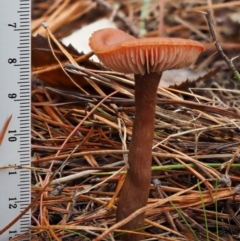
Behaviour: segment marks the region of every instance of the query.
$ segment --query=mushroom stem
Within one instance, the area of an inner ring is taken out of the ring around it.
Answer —
[[[126,178],[121,191],[116,215],[117,223],[127,217],[139,208],[144,207],[147,203],[151,178],[152,146],[154,131],[155,114],[156,104],[156,95],[161,76],[161,74],[155,73],[150,73],[143,75],[135,75],[135,119],[133,124],[132,137],[129,149],[128,162],[130,167],[126,175]],[[123,229],[134,230],[144,226],[144,213],[142,213],[123,226]],[[144,238],[139,235],[129,234],[125,234],[121,236],[121,240],[128,241],[135,241]]]

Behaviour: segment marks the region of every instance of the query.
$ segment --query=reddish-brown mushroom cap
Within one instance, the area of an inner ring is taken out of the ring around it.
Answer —
[[[159,73],[165,70],[176,69],[182,68],[195,62],[201,52],[204,51],[204,46],[197,41],[177,38],[148,38],[138,39],[120,30],[108,28],[95,31],[90,38],[89,44],[91,48],[95,53],[103,64],[116,71],[127,73],[142,74],[155,72]]]

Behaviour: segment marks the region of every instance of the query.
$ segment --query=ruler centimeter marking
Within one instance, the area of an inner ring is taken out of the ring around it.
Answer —
[[[31,166],[31,0],[0,0],[0,31],[1,35],[0,40],[0,134],[3,138],[0,144],[0,231],[23,211],[27,207],[31,201],[31,171],[23,168],[14,168],[14,165],[19,166]],[[29,227],[31,224],[30,211],[24,215],[12,226],[7,231],[0,235],[0,241],[5,241],[10,240],[18,235],[29,231]],[[21,239],[25,241],[30,239]]]

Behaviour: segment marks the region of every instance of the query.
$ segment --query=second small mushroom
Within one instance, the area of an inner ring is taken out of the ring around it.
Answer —
[[[88,44],[103,64],[115,71],[126,73],[134,73],[135,85],[135,119],[133,124],[132,139],[129,148],[128,160],[129,168],[121,191],[117,209],[116,218],[117,222],[122,220],[138,209],[146,205],[148,200],[151,178],[152,146],[154,131],[156,97],[157,91],[161,77],[163,71],[182,68],[195,62],[199,55],[204,49],[203,45],[196,41],[177,38],[148,38],[138,39],[120,30],[107,28],[99,30],[93,33]],[[144,212],[124,225],[123,229],[134,230],[144,226]],[[140,240],[141,236],[130,234],[125,234],[122,240],[130,241]]]

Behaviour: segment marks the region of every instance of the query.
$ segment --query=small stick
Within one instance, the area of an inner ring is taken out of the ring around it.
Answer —
[[[139,37],[140,37],[140,33],[138,29],[128,18],[122,11],[117,11],[115,16],[118,18],[127,26],[134,36]],[[109,11],[113,11],[114,10],[110,3],[106,2],[108,1],[102,0],[94,0],[96,3],[104,7]]]
[[[209,28],[211,36],[214,42],[214,44],[217,50],[225,61],[233,73],[235,78],[239,81],[240,81],[240,75],[238,71],[236,69],[233,63],[233,60],[240,56],[235,57],[231,59],[229,59],[225,53],[224,53],[222,48],[216,36],[215,30],[214,29],[213,20],[211,15],[211,11],[208,10],[205,14],[206,14],[207,21]]]

